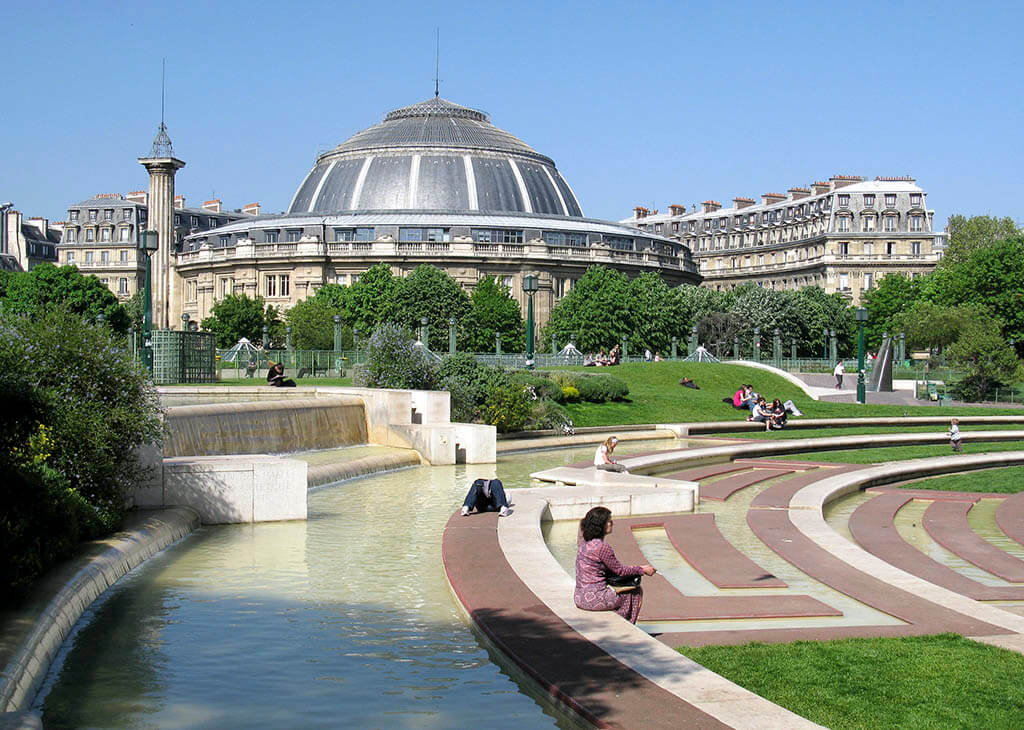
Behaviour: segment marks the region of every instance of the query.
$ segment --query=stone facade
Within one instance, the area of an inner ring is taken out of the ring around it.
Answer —
[[[700,282],[689,249],[639,232],[627,237],[630,229],[600,221],[507,214],[492,216],[454,212],[429,214],[397,211],[386,213],[303,217],[288,216],[235,224],[188,237],[177,257],[177,271],[184,284],[183,310],[194,319],[207,317],[214,303],[229,294],[261,295],[268,303],[285,309],[310,296],[325,283],[352,284],[370,267],[384,261],[396,276],[404,276],[423,263],[443,269],[469,291],[483,275],[493,276],[510,288],[511,294],[526,312],[526,297],[521,288],[525,274],[537,274],[541,289],[533,296],[538,327],[544,325],[554,304],[569,291],[590,265],[605,264],[632,277],[646,271],[660,274],[671,286]]]
[[[137,250],[140,232],[149,229],[152,223],[149,217],[148,192],[136,191],[126,194],[102,194],[68,207],[68,221],[62,225],[63,233],[57,253],[59,265],[75,265],[82,273],[96,275],[120,300],[126,300],[144,287],[144,262]],[[223,211],[220,200],[205,201],[202,208],[187,208],[185,196],[177,195],[174,199],[174,231],[175,247],[179,247],[183,238],[192,232],[211,229],[234,221],[251,217],[241,213]],[[171,316],[180,316],[180,311]]]
[[[0,214],[0,255],[4,260],[1,269],[28,271],[40,263],[57,263],[57,246],[61,239],[61,223],[51,224],[47,219],[39,217],[24,219],[19,211],[6,208]]]
[[[671,205],[667,214],[636,207],[633,217],[622,221],[641,230],[667,236],[686,244],[692,251],[705,285],[722,291],[750,281],[769,288],[793,289],[813,285],[845,295],[856,305],[863,294],[889,273],[900,273],[912,278],[932,271],[941,257],[946,234],[934,232],[933,211],[926,208],[926,195],[912,177],[880,178],[869,181],[859,177],[835,176],[824,182],[816,182],[810,188],[793,187],[785,193],[765,193],[759,202],[749,198],[734,198],[732,207],[723,208],[719,202],[709,200],[688,213],[684,206]]]

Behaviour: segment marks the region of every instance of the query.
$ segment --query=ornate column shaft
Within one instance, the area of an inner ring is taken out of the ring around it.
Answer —
[[[185,162],[173,157],[150,157],[138,159],[150,174],[148,205],[148,228],[158,232],[159,248],[153,258],[153,325],[155,329],[170,329],[180,314],[180,288],[174,268],[175,258],[174,251],[175,247],[174,204],[175,189],[174,182],[176,171],[185,166]]]

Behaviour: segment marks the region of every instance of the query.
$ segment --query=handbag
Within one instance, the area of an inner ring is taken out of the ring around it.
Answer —
[[[611,573],[606,574],[606,583],[617,593],[621,593],[630,591],[640,587],[642,575],[622,575]]]

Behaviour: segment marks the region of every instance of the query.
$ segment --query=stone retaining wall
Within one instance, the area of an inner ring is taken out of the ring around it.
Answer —
[[[189,508],[176,507],[171,509],[135,512],[130,515],[123,530],[107,538],[84,545],[79,555],[49,573],[34,589],[28,603],[17,612],[9,612],[0,617],[0,665],[4,666],[0,679],[0,713],[15,713],[28,710],[58,651],[75,623],[92,602],[121,577],[153,555],[199,527],[199,516]]]

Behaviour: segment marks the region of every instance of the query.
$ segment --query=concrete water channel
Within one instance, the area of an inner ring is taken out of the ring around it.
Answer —
[[[495,465],[416,467],[330,485],[310,492],[308,521],[204,527],[124,577],[86,612],[65,644],[34,704],[47,728],[88,727],[576,727],[572,720],[489,650],[469,627],[451,595],[440,559],[442,529],[474,478],[498,476],[510,488],[530,486],[530,472],[591,459],[592,446],[505,455]],[[771,481],[740,491],[725,502],[701,502],[696,511],[711,512],[728,541],[789,585],[784,589],[762,589],[809,595],[843,611],[840,617],[730,621],[735,628],[882,625],[900,622],[806,576],[758,541],[744,519],[751,502]],[[645,554],[674,585],[689,596],[722,593],[677,555],[662,529],[644,529],[636,533]],[[911,503],[896,526],[926,553],[968,574],[972,570],[922,535],[919,507]],[[572,575],[577,524],[569,521],[546,524],[545,538],[556,559]],[[867,497],[857,492],[828,506],[829,523],[843,534],[847,517]],[[713,630],[719,621],[640,623],[650,633]],[[618,454],[687,447],[687,441],[622,442]],[[972,518],[974,527],[994,541],[998,532],[988,510]]]

